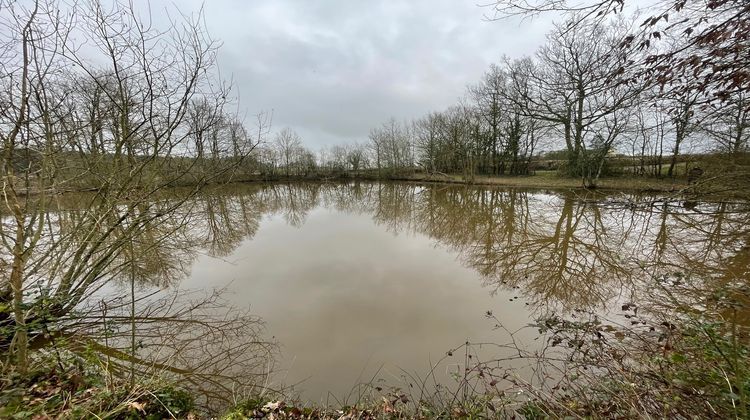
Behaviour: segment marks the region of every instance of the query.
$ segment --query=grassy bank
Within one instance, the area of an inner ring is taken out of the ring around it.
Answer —
[[[106,364],[106,360],[93,353],[75,353],[59,348],[52,352],[39,352],[34,355],[32,368],[25,376],[14,372],[5,372],[0,383],[0,419],[74,419],[89,418],[112,419],[139,419],[188,418],[195,415],[194,397],[172,381],[158,377],[139,378],[133,382],[119,375]]]
[[[496,176],[478,175],[468,179],[460,174],[430,174],[421,172],[397,174],[379,173],[375,171],[359,171],[357,172],[313,173],[305,175],[294,175],[238,176],[230,179],[229,182],[251,183],[262,182],[326,181],[345,181],[349,180],[372,181],[397,181],[450,184],[527,188],[572,189],[584,189],[581,179],[561,176],[556,171],[540,171],[533,175],[523,176]],[[640,192],[678,192],[691,186],[683,179],[628,177],[616,177],[602,178],[596,189]]]
[[[520,176],[500,175],[468,175],[455,173],[426,173],[415,168],[398,170],[388,169],[334,170],[320,167],[306,172],[293,172],[287,175],[283,170],[263,171],[254,164],[230,159],[195,162],[189,159],[173,158],[159,160],[143,169],[142,177],[154,185],[163,185],[169,187],[192,187],[205,184],[312,181],[334,181],[353,180],[372,181],[387,180],[430,183],[461,184],[524,188],[579,189],[585,188],[581,178],[567,176],[556,170],[537,170],[531,175]],[[699,166],[706,169],[705,173],[694,185],[688,182],[685,165],[678,166],[674,178],[641,176],[635,175],[626,168],[618,167],[611,175],[600,178],[595,186],[597,190],[639,192],[655,192],[677,194],[688,192],[695,196],[717,199],[733,198],[750,199],[750,165],[734,165],[715,158],[710,160],[692,162],[692,166]],[[70,168],[66,178],[73,180],[55,187],[58,193],[89,191],[96,191],[103,188],[102,180],[78,169],[85,166],[74,157],[70,157]],[[39,190],[31,183],[21,195],[37,195]],[[105,167],[113,165],[108,158],[104,157],[95,164]]]
[[[267,182],[324,181],[394,181],[428,183],[540,189],[585,189],[581,179],[562,175],[555,171],[537,171],[534,175],[520,176],[498,176],[478,175],[468,178],[461,174],[430,174],[423,172],[389,173],[372,170],[364,170],[355,172],[318,172],[305,175],[293,175],[289,176],[277,175],[234,177],[231,181],[244,183]],[[729,171],[715,175],[708,175],[691,184],[684,176],[658,178],[627,175],[612,176],[600,178],[597,184],[596,190],[613,192],[618,191],[636,193],[660,193],[677,197],[685,195],[692,199],[717,201],[730,200],[750,200],[750,178],[747,173],[739,171]]]
[[[393,177],[393,179],[408,181],[448,183],[529,188],[561,188],[572,189],[584,188],[580,179],[560,176],[555,171],[539,171],[535,175],[523,176],[476,176],[470,180],[465,179],[462,175],[433,175],[422,173],[404,176]],[[601,178],[597,189],[650,192],[656,191],[661,192],[672,192],[679,191],[689,186],[684,180],[635,177],[631,178],[619,177]]]

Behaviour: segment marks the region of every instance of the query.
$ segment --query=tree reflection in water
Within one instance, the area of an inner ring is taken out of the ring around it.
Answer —
[[[183,235],[188,243],[204,244],[211,256],[225,257],[244,240],[253,237],[263,215],[280,214],[292,226],[301,226],[311,210],[319,206],[330,207],[342,212],[370,214],[375,222],[395,234],[403,232],[424,235],[459,255],[464,265],[477,271],[491,290],[517,288],[533,304],[562,310],[603,308],[614,300],[631,300],[639,298],[639,287],[659,276],[680,272],[707,287],[746,275],[750,242],[750,210],[746,204],[710,203],[691,208],[653,195],[587,193],[578,191],[534,191],[477,187],[380,183],[311,184],[248,186],[217,189],[200,198],[192,208],[190,228]]]
[[[457,256],[464,266],[475,271],[490,293],[513,289],[538,316],[579,311],[605,314],[627,302],[636,302],[643,308],[668,302],[652,287],[654,279],[669,278],[674,291],[695,305],[712,305],[718,301],[711,291],[747,278],[750,257],[750,210],[746,204],[710,203],[693,206],[651,195],[591,193],[579,191],[537,191],[480,187],[357,182],[353,183],[311,183],[225,186],[211,189],[195,198],[180,212],[159,225],[153,225],[133,243],[124,260],[131,261],[120,275],[124,287],[131,275],[138,279],[140,295],[147,295],[153,287],[178,289],[181,280],[190,272],[193,261],[201,254],[227,259],[243,242],[254,238],[264,218],[279,214],[288,225],[301,228],[314,208],[323,207],[350,214],[367,215],[377,224],[393,234],[423,235]],[[202,381],[213,372],[220,378],[208,392],[221,392],[221,383],[231,375],[211,369],[196,356],[197,346],[188,351],[173,348],[167,359],[184,352],[194,358],[177,357],[179,367],[200,366],[204,371]],[[154,327],[143,324],[136,332],[145,350],[165,343],[154,338]],[[255,346],[235,347],[244,351],[256,349],[271,357],[273,344],[254,338],[266,333],[255,327],[250,329]],[[119,351],[128,350],[127,332],[123,332],[118,347],[110,336],[108,346]],[[256,376],[265,371],[260,357],[247,365]],[[75,217],[75,208],[59,217]],[[144,357],[152,362],[166,355]],[[221,309],[212,303],[210,311]]]

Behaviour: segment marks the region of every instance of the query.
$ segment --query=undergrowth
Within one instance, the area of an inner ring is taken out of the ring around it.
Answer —
[[[138,419],[193,418],[194,402],[190,394],[171,383],[157,378],[145,380],[141,378],[132,382],[107,371],[104,365],[94,358],[62,351],[52,353],[37,353],[34,358],[32,368],[26,375],[22,376],[13,371],[5,372],[0,383],[0,418],[19,419],[78,419],[83,418]]]

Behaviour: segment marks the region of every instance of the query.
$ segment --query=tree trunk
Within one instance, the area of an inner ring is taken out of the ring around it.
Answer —
[[[28,348],[28,337],[25,320],[23,294],[23,285],[24,253],[22,247],[25,241],[24,234],[25,231],[22,220],[17,219],[17,223],[15,243],[13,250],[13,260],[10,278],[10,282],[13,293],[13,299],[12,303],[15,325],[15,330],[11,352],[15,357],[15,363],[19,373],[23,375],[27,372],[28,360],[27,354]]]

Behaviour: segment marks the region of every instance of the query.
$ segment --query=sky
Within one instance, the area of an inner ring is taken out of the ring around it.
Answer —
[[[551,27],[551,15],[531,20],[512,19],[497,21],[486,20],[491,9],[478,6],[476,0],[350,1],[319,0],[311,1],[287,0],[213,0],[204,2],[189,0],[176,4],[183,13],[192,13],[204,8],[206,26],[210,35],[223,43],[218,56],[223,78],[232,78],[239,96],[239,109],[250,125],[254,115],[261,111],[273,111],[273,132],[289,126],[302,136],[305,145],[313,149],[338,144],[366,141],[369,131],[392,117],[401,120],[413,119],[432,111],[445,109],[465,94],[467,85],[478,81],[491,63],[499,61],[504,54],[512,58],[534,53]],[[154,14],[176,3],[162,3],[152,1],[151,8]]]

